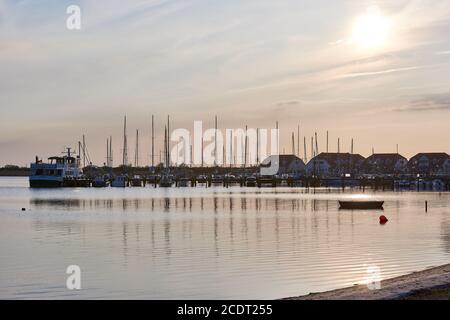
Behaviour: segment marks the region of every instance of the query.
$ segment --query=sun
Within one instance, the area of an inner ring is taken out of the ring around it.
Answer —
[[[353,31],[352,38],[353,42],[366,49],[377,48],[383,47],[385,44],[388,36],[390,25],[389,20],[384,16],[383,16],[378,7],[374,6],[368,8],[366,14],[359,17],[355,20],[353,27]]]

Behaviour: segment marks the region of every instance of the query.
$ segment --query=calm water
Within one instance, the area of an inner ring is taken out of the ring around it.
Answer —
[[[366,281],[369,267],[380,267],[382,279],[450,262],[450,193],[364,193],[365,197],[386,200],[384,213],[390,220],[384,227],[378,224],[379,211],[339,211],[337,200],[362,196],[358,191],[338,191],[294,189],[220,188],[189,188],[157,189],[151,188],[30,190],[27,178],[0,178],[0,298],[26,299],[31,298],[72,298],[203,299],[266,299],[287,297],[348,286]],[[66,290],[66,267],[73,264],[80,265],[82,272],[82,291]],[[429,212],[424,212],[424,200],[429,201]]]

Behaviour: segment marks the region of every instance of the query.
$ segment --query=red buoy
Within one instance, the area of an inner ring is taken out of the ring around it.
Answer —
[[[380,224],[384,224],[388,222],[388,218],[387,220],[386,216],[382,215],[379,217]]]

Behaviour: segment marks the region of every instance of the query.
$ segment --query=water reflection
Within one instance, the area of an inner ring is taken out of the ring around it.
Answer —
[[[125,212],[132,210],[139,211],[148,208],[151,212],[164,210],[164,212],[176,211],[191,212],[194,210],[218,212],[223,211],[233,212],[236,207],[235,202],[239,203],[239,212],[252,211],[265,211],[270,208],[275,211],[289,211],[294,212],[307,211],[309,206],[309,211],[321,211],[336,210],[338,207],[336,200],[300,199],[257,198],[249,199],[242,197],[237,198],[233,197],[226,198],[213,196],[209,197],[156,198],[146,199],[141,198],[131,199],[124,198],[120,199],[68,199],[64,198],[58,199],[44,199],[34,198],[30,200],[30,208],[43,209],[62,210],[66,211],[77,210],[83,210],[106,209],[116,211],[119,209]]]
[[[339,211],[337,199],[348,195],[317,190],[315,194],[302,190],[232,191],[223,189],[199,190],[195,188],[171,192],[141,189],[122,192],[89,190],[58,192],[31,192],[23,190],[12,196],[0,193],[2,221],[0,225],[0,271],[0,297],[51,297],[65,292],[61,271],[70,264],[79,264],[84,271],[83,289],[72,296],[78,298],[231,299],[262,299],[279,298],[349,286],[366,280],[368,266],[378,266],[383,279],[431,266],[450,262],[450,194],[380,193],[367,195],[386,199],[384,214],[388,216],[390,222],[382,227],[378,222],[379,211]],[[30,206],[25,214],[18,214],[16,208]],[[425,199],[429,201],[429,212],[425,213],[423,207]]]

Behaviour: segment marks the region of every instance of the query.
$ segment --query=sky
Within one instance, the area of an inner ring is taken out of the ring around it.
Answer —
[[[367,156],[374,152],[395,152],[398,143],[400,153],[408,158],[419,152],[450,152],[450,0],[406,0],[384,1],[348,0],[244,0],[211,1],[201,0],[166,1],[162,0],[70,0],[0,0],[0,166],[7,164],[29,165],[36,155],[44,158],[61,153],[66,145],[75,147],[84,133],[93,163],[102,164],[106,158],[106,139],[112,134],[115,165],[121,157],[123,116],[128,117],[129,155],[134,153],[135,130],[140,129],[141,165],[150,162],[150,115],[155,114],[157,150],[161,149],[166,116],[171,115],[171,127],[193,129],[193,120],[203,120],[205,128],[214,126],[214,114],[219,117],[219,128],[241,128],[246,126],[272,129],[279,120],[281,131],[281,151],[291,152],[291,134],[300,123],[300,135],[309,141],[314,132],[318,133],[319,151],[324,151],[326,130],[330,138],[329,151],[336,151],[338,136],[341,142],[341,152],[348,151],[353,137],[355,152]],[[70,30],[65,26],[69,15],[65,11],[72,4],[81,8],[81,30]]]

